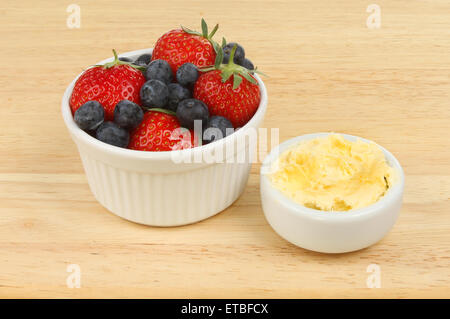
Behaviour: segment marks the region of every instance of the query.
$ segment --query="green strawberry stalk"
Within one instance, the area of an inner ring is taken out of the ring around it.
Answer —
[[[218,23],[215,26],[211,32],[212,33],[208,33],[208,27],[206,22],[202,17],[201,23],[202,33],[197,32],[188,28],[181,26],[182,30],[188,34],[201,36],[205,38],[210,42],[214,49],[216,53],[217,54],[221,49],[219,45],[212,39],[219,27]]]
[[[141,71],[145,71],[145,68],[141,66],[136,65],[130,62],[123,61],[119,60],[117,53],[115,49],[112,49],[114,57],[113,61],[106,63],[103,65],[94,65],[97,66],[102,66],[107,69],[108,69],[117,65],[129,65],[129,66]]]
[[[176,116],[176,113],[170,110],[161,108],[146,108],[146,110],[150,112],[151,111],[163,113],[170,115]]]
[[[256,73],[264,75],[264,74],[256,69],[252,70],[248,70],[248,69],[235,63],[234,62],[234,57],[237,47],[235,44],[230,54],[229,61],[227,64],[222,64],[223,58],[223,51],[222,49],[217,52],[217,54],[214,66],[203,68],[199,71],[206,72],[216,70],[220,70],[221,74],[222,82],[225,83],[233,74],[233,89],[238,88],[241,83],[243,78],[252,83],[258,85],[258,83],[251,73]],[[225,39],[223,39],[222,46],[223,48],[226,44]]]

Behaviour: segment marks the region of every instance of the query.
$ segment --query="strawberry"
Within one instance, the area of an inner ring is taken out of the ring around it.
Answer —
[[[145,113],[143,120],[139,126],[131,132],[128,148],[135,150],[148,151],[168,151],[191,148],[195,145],[193,132],[181,127],[174,113],[167,110],[154,108]]]
[[[212,39],[218,28],[217,24],[210,34],[208,34],[208,28],[206,22],[202,18],[202,33],[197,32],[183,27],[170,31],[166,33],[158,39],[154,47],[151,60],[162,59],[169,63],[175,76],[177,69],[185,63],[189,62],[194,64],[199,67],[204,67],[213,65],[216,58],[216,52],[219,47]]]
[[[70,100],[70,106],[73,114],[82,105],[87,101],[96,100],[105,108],[105,120],[112,120],[114,115],[114,109],[117,103],[122,100],[128,100],[140,104],[140,98],[139,91],[141,87],[145,82],[145,78],[140,70],[135,66],[128,62],[120,61],[117,56],[117,53],[113,49],[114,57],[114,61],[103,65],[98,65],[88,69],[78,79],[74,86]]]
[[[236,45],[231,52],[228,64],[222,64],[222,50],[218,51],[214,67],[205,68],[201,69],[204,73],[200,76],[195,85],[193,94],[194,98],[203,101],[208,107],[211,116],[218,115],[229,119],[235,128],[241,127],[247,123],[255,113],[259,105],[261,98],[259,87],[256,80],[249,72],[262,73],[256,70],[249,70],[239,65],[235,64],[233,60],[236,49]]]

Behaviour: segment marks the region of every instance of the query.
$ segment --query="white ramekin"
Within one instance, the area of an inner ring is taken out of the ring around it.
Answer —
[[[62,100],[62,116],[71,136],[78,148],[90,188],[96,199],[111,212],[130,221],[153,226],[175,226],[193,223],[215,215],[229,206],[238,198],[245,188],[255,150],[249,143],[235,147],[237,139],[243,138],[247,130],[256,130],[263,120],[267,105],[267,94],[264,84],[259,77],[255,75],[261,91],[261,100],[258,110],[250,121],[243,127],[227,137],[213,143],[188,150],[179,150],[177,154],[193,158],[197,158],[207,152],[212,155],[219,151],[234,149],[226,154],[226,158],[221,162],[181,163],[172,160],[173,152],[148,152],[125,149],[103,143],[78,128],[74,121],[69,105],[69,101],[75,82],[80,75],[67,87]],[[145,53],[151,53],[153,49],[143,49],[119,55],[134,58]],[[103,64],[113,60],[109,58],[97,64]],[[247,161],[232,160],[244,156]]]
[[[326,135],[331,133],[315,133],[296,137],[286,141],[275,148],[271,152],[265,159],[261,168],[261,196],[263,211],[268,222],[279,235],[288,241],[298,246],[309,250],[326,253],[343,253],[358,250],[369,246],[377,242],[385,236],[395,224],[401,207],[404,187],[404,174],[401,166],[395,157],[385,149],[381,147],[386,157],[388,164],[395,168],[398,173],[398,180],[379,201],[365,208],[341,212],[331,212],[314,210],[301,205],[291,200],[273,187],[268,175],[272,164],[284,150],[302,141]],[[343,134],[346,139],[354,141],[359,137]],[[360,138],[362,141],[369,142],[370,141]]]

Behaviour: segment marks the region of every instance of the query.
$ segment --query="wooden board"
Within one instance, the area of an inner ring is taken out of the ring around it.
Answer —
[[[318,297],[450,297],[450,4],[447,0],[423,1],[376,1],[381,9],[381,29],[370,29],[366,26],[368,1],[194,1],[134,1],[131,5],[121,1],[76,1],[81,9],[81,29],[69,29],[66,23],[68,1],[10,1],[0,2],[1,77],[0,83],[0,297],[282,297],[295,298]],[[247,188],[237,202],[219,215],[194,225],[175,228],[152,228],[131,223],[114,216],[96,202],[88,187],[77,151],[62,121],[59,104],[65,87],[84,68],[111,55],[112,47],[122,52],[153,46],[159,35],[181,24],[198,29],[202,15],[211,24],[220,23],[219,35],[243,44],[249,58],[271,77],[265,79],[269,95],[269,106],[263,127],[280,127],[280,141],[305,133],[332,131],[358,135],[375,141],[387,148],[401,161],[406,174],[406,188],[401,216],[392,231],[378,244],[358,252],[336,255],[313,253],[291,245],[274,233],[265,220],[261,209],[258,178],[259,164],[253,166]],[[381,289],[367,289],[367,266],[377,263],[381,270]],[[81,270],[81,288],[67,288],[68,264],[78,264]]]

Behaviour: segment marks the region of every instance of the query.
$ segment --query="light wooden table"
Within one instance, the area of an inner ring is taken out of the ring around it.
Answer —
[[[0,1],[1,74],[0,81],[0,297],[390,297],[450,297],[450,3],[446,0],[422,1],[376,1],[381,9],[381,29],[369,29],[366,24],[368,1],[197,1],[192,5],[185,1],[76,1],[81,9],[81,29],[69,29],[66,24],[68,1]],[[261,211],[258,176],[259,164],[254,165],[248,185],[243,195],[231,207],[215,217],[191,226],[172,228],[152,228],[131,223],[114,216],[96,202],[89,189],[76,148],[69,136],[60,113],[60,101],[65,87],[83,68],[111,55],[112,47],[122,52],[153,46],[159,35],[181,24],[198,29],[202,15],[211,24],[220,23],[219,35],[244,44],[248,56],[271,77],[265,79],[270,99],[264,127],[280,127],[280,141],[305,133],[333,131],[357,135],[376,141],[396,155],[405,169],[406,183],[403,209],[395,227],[381,242],[367,249],[349,254],[325,255],[300,249],[283,240],[271,230]],[[367,267],[376,263],[381,269],[381,290],[366,287]],[[81,271],[81,288],[67,288],[68,264],[79,264]]]

